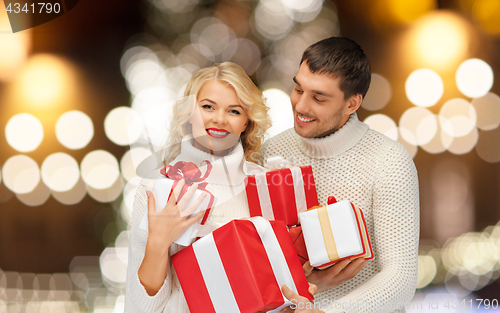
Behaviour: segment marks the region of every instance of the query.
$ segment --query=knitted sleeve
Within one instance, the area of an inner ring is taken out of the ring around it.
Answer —
[[[413,298],[416,288],[419,233],[419,197],[417,173],[412,158],[401,145],[391,145],[379,169],[373,192],[373,209],[374,231],[371,235],[372,242],[377,248],[376,258],[370,262],[377,262],[380,272],[376,274],[343,297],[337,300],[337,304],[344,304],[345,309],[333,308],[325,311],[329,313],[338,312],[360,312],[367,313],[400,311],[400,309]]]
[[[138,188],[134,201],[129,240],[129,245],[128,264],[126,285],[125,308],[125,312],[130,313],[148,313],[163,312],[166,306],[171,293],[171,283],[172,271],[169,265],[167,269],[167,276],[162,286],[155,296],[149,296],[139,279],[138,274],[138,270],[144,258],[147,239],[147,233],[139,228],[140,221],[147,207],[147,198],[146,191],[151,189],[154,184],[154,180],[143,179]]]

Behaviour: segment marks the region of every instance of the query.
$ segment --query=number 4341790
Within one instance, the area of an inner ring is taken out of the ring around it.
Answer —
[[[490,309],[488,308],[497,309],[498,307],[498,300],[496,299],[491,300],[487,299],[476,299],[477,303],[477,309],[481,308],[481,307],[485,309]],[[471,298],[470,300],[466,302],[465,298],[459,305],[458,302],[453,301],[451,304],[448,300],[444,305],[447,309],[456,309],[459,307],[463,308],[467,308],[468,307],[473,308],[473,301]]]
[[[21,12],[28,13],[59,13],[61,10],[61,5],[58,3],[53,4],[51,3],[40,3],[28,5],[26,2],[24,6],[20,3],[9,3],[6,9],[7,12],[16,14]]]

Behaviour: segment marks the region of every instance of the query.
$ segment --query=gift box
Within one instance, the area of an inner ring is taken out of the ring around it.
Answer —
[[[299,258],[301,265],[305,264],[309,259],[309,258],[305,244],[304,237],[303,235],[301,226],[296,226],[288,229],[289,234],[292,240],[292,242]]]
[[[318,205],[318,202],[311,165],[302,167],[294,167],[276,170],[247,177],[246,180],[246,191],[250,213],[250,216],[261,216],[269,220],[279,220],[284,221],[286,225],[291,226],[299,224],[298,217],[298,213],[306,211],[310,207]]]
[[[203,176],[197,166],[193,163],[181,161],[163,168],[155,181],[152,191],[155,201],[156,210],[159,211],[163,210],[175,187],[180,180],[184,179],[185,183],[176,202],[181,200],[190,185],[194,183],[198,183],[198,188],[183,209],[188,207],[203,193],[208,194],[205,198],[190,216],[193,216],[202,210],[206,211],[201,223],[204,224],[209,214],[210,208],[214,205],[216,198],[209,192],[205,189],[206,185],[203,181],[209,174],[212,167],[209,161],[203,161],[207,163],[207,170]],[[197,222],[189,227],[175,242],[180,245],[188,246],[195,240],[197,232],[197,225],[201,222]],[[148,232],[148,208],[146,208],[141,221],[139,228]]]
[[[171,259],[180,283],[189,308],[191,313],[226,312],[230,313],[239,312],[250,313],[266,311],[278,312],[283,307],[292,304],[287,302],[281,292],[281,285],[285,284],[296,293],[312,300],[313,298],[308,292],[308,283],[287,231],[285,224],[281,221],[268,221],[261,217],[254,217],[246,220],[233,220],[174,255]]]
[[[304,212],[299,214],[300,223],[309,259],[311,266],[321,269],[324,269],[344,259],[354,259],[358,258],[373,259],[373,252],[363,213],[360,209],[355,207],[350,201],[341,201],[326,206]]]

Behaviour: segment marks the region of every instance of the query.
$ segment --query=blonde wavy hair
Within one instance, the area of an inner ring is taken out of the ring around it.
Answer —
[[[259,160],[260,154],[260,150],[265,133],[271,125],[271,121],[267,112],[269,109],[265,103],[265,99],[262,93],[240,66],[232,62],[227,61],[222,63],[217,63],[212,66],[198,70],[192,77],[188,83],[184,93],[184,97],[180,99],[174,104],[172,116],[170,134],[162,156],[165,165],[171,162],[181,151],[180,143],[185,135],[192,133],[192,126],[188,121],[197,103],[196,98],[203,85],[208,81],[213,80],[225,83],[234,89],[241,104],[245,110],[249,119],[247,127],[240,137],[244,151],[245,159],[255,163]]]

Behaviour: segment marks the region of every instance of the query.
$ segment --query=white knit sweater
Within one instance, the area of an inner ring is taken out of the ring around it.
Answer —
[[[315,295],[315,303],[326,313],[339,312],[405,312],[397,309],[412,299],[416,289],[419,233],[419,197],[417,173],[412,158],[402,145],[373,130],[359,120],[354,112],[343,127],[336,132],[324,138],[302,138],[292,128],[266,141],[261,150],[263,160],[273,156],[281,156],[294,162],[297,166],[308,165],[312,166],[320,206],[326,204],[328,196],[333,196],[338,200],[349,200],[363,210],[365,217],[375,256],[355,277],[339,286]],[[343,303],[346,309],[340,309]]]
[[[249,218],[249,212],[245,190],[244,179],[248,175],[256,173],[264,169],[255,164],[251,164],[245,161],[243,148],[240,143],[225,158],[217,157],[194,148],[190,140],[183,140],[180,155],[171,164],[181,161],[194,162],[204,174],[207,166],[199,166],[203,160],[209,160],[213,166],[212,171],[205,181],[209,183],[206,188],[218,199],[215,205],[211,210],[208,221],[212,222],[225,223],[238,218]],[[167,276],[163,285],[155,296],[149,296],[138,278],[138,270],[144,257],[147,238],[147,233],[138,227],[147,206],[146,190],[152,190],[155,180],[143,179],[137,190],[130,227],[129,255],[125,303],[125,312],[136,313],[142,312],[147,313],[163,312],[176,313],[189,313],[187,304],[174,269],[170,261],[167,271]],[[172,255],[184,248],[174,243],[170,248],[169,254]]]

